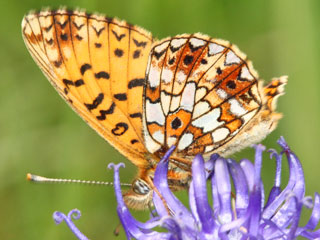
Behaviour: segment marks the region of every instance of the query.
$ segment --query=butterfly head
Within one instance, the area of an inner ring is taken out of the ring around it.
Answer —
[[[152,198],[153,192],[152,187],[144,180],[140,178],[137,178],[133,181],[131,189],[123,194],[123,197],[126,204],[129,208],[140,210],[146,209],[152,202]]]

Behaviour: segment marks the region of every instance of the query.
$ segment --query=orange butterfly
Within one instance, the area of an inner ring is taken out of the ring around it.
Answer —
[[[277,98],[284,93],[284,86],[288,80],[285,76],[275,79],[265,87],[245,55],[235,46],[226,41],[211,38],[201,34],[185,34],[156,41],[152,37],[150,33],[145,30],[114,18],[88,14],[82,11],[69,11],[62,9],[56,11],[46,10],[26,15],[22,23],[23,38],[30,53],[48,79],[66,101],[86,122],[114,147],[138,167],[138,175],[132,184],[132,189],[123,195],[128,207],[139,209],[145,209],[152,199],[153,179],[154,170],[159,160],[173,144],[177,148],[171,156],[168,175],[169,184],[173,190],[187,188],[191,178],[190,167],[193,157],[198,153],[206,157],[216,153],[225,156],[261,140],[274,130],[282,114],[275,112]]]

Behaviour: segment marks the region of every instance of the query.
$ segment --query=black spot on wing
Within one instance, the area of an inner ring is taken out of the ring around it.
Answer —
[[[208,63],[206,59],[202,59],[201,61],[201,65],[202,64],[204,65]]]
[[[158,61],[162,55],[168,50],[166,49],[165,49],[160,52],[158,52],[154,51],[153,55],[155,56]]]
[[[113,102],[109,108],[110,109],[104,110],[100,110],[100,116],[95,117],[99,120],[104,120],[106,119],[106,115],[108,115],[113,114],[115,107],[116,106],[114,102]]]
[[[179,50],[183,45],[176,47],[175,47],[171,45],[170,48],[171,52],[173,53]]]
[[[83,79],[79,79],[78,81],[77,79],[74,83],[75,86],[78,87],[84,85],[84,83]]]
[[[104,29],[105,31],[105,27],[102,27],[102,28],[98,30],[93,26],[92,27],[94,30],[97,36],[99,37],[102,32],[103,32]]]
[[[125,93],[117,93],[119,94],[114,94],[114,96],[117,100],[122,101],[126,101],[127,99],[127,94]]]
[[[127,35],[124,34],[118,35],[113,29],[112,32],[118,41],[122,41],[120,40]]]
[[[53,39],[51,37],[48,41],[47,39],[45,40],[47,44],[52,45],[53,43]]]
[[[172,65],[174,63],[175,59],[175,57],[171,58],[168,62],[169,65]]]
[[[77,40],[81,41],[81,40],[84,38],[79,35],[77,33],[76,36],[75,36]]]
[[[68,21],[67,19],[64,23],[58,22],[56,23],[62,28],[60,29],[64,29],[66,26],[68,22]]]
[[[145,84],[145,79],[143,78],[138,78],[140,79],[136,78],[138,79],[134,79],[130,81],[129,80],[128,87],[130,89],[131,89],[135,87],[144,86]]]
[[[146,46],[147,42],[143,41],[139,42],[138,40],[134,39],[133,40],[134,42],[137,47],[143,47],[144,48]]]
[[[133,144],[140,142],[137,140],[137,139],[133,139],[130,141],[132,145]]]
[[[203,47],[203,45],[197,46],[196,47],[191,44],[193,43],[189,42],[189,47],[192,53],[193,52],[194,52]]]
[[[64,33],[66,34],[61,34],[60,37],[62,41],[67,41],[68,39],[68,34]]]
[[[115,56],[120,57],[122,57],[124,53],[122,49],[117,48],[117,50],[116,48],[114,52]]]
[[[102,78],[105,79],[109,79],[110,77],[109,73],[102,71],[101,72],[95,73],[95,77],[98,79]]]
[[[48,32],[50,31],[53,26],[53,24],[52,24],[49,26],[44,28],[45,31]]]
[[[138,113],[135,113],[128,115],[132,118],[142,118],[142,115],[139,111]]]
[[[69,88],[69,85],[73,86],[74,84],[74,82],[72,80],[64,79],[62,80],[66,87]]]
[[[92,68],[90,64],[83,64],[80,69],[81,74],[84,75],[84,73],[88,70]]]
[[[54,65],[57,69],[58,68],[62,65],[62,59],[59,60],[55,61],[54,60]]]
[[[135,50],[133,54],[133,58],[135,59],[140,57],[140,55],[141,51],[139,50]]]
[[[116,124],[115,129],[114,127],[111,131],[114,135],[119,136],[123,135],[128,129],[129,127],[126,123],[122,122],[120,122]]]
[[[183,60],[185,65],[190,65],[192,63],[193,59],[194,59],[192,55],[186,55],[184,59],[185,60]]]
[[[94,100],[92,104],[85,103],[85,105],[89,111],[90,111],[97,108],[100,105],[104,98],[104,94],[102,93],[100,93]]]
[[[97,48],[101,48],[102,44],[100,43],[95,43],[95,47]]]
[[[64,79],[62,80],[66,87],[69,89],[70,84],[72,86],[80,87],[78,86],[84,85],[84,81],[81,79],[74,81],[66,79]]]
[[[81,29],[84,25],[85,24],[78,25],[74,22],[72,22],[74,26],[75,26],[77,30],[81,30]]]
[[[180,119],[181,118],[176,117],[171,123],[171,125],[172,129],[176,129],[175,130],[181,127],[182,123]]]

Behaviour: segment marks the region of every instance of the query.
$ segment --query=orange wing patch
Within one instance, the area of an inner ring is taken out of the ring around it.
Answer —
[[[45,11],[38,13],[31,13],[24,18],[22,25],[24,39],[27,46],[34,59],[49,80],[59,93],[82,118],[105,139],[138,166],[146,166],[148,163],[145,155],[147,151],[144,146],[144,139],[142,133],[142,101],[144,80],[148,57],[151,48],[152,40],[151,34],[140,28],[130,25],[125,22],[96,15],[88,15],[80,10],[72,12],[61,9],[57,11]]]

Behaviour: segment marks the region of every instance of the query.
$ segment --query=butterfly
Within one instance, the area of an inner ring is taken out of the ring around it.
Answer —
[[[137,166],[138,172],[130,190],[124,194],[124,200],[129,207],[137,209],[145,209],[152,200],[153,184],[153,176],[157,163],[169,148],[174,145],[176,149],[171,156],[168,173],[168,183],[173,190],[183,189],[187,187],[191,179],[190,167],[194,156],[201,153],[206,159],[214,153],[226,156],[261,140],[274,130],[282,114],[275,112],[278,97],[284,94],[284,86],[287,82],[287,77],[274,78],[268,85],[264,86],[252,64],[238,48],[227,41],[213,38],[199,33],[178,35],[161,40],[154,39],[150,33],[142,28],[117,19],[96,14],[92,15],[80,10],[71,11],[60,9],[32,12],[25,16],[22,22],[22,32],[25,43],[31,55],[50,82],[70,106],[99,134],[121,153]]]

